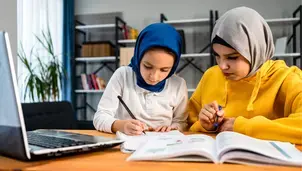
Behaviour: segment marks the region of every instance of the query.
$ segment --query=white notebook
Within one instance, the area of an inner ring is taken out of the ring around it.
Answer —
[[[165,132],[150,132],[146,131],[146,135],[144,134],[136,136],[130,136],[118,131],[117,133],[116,131],[117,138],[125,141],[121,146],[121,151],[125,153],[131,153],[138,149],[141,145],[147,142],[149,138],[154,137],[162,137],[171,135],[176,136],[184,136],[184,134],[177,130],[171,130],[173,131]]]

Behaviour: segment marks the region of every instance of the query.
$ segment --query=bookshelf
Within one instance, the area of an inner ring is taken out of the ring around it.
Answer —
[[[169,24],[175,27],[176,29],[180,27],[181,28],[185,29],[190,28],[188,29],[195,27],[208,26],[209,31],[209,35],[211,35],[214,25],[215,20],[218,18],[218,11],[209,10],[209,17],[207,18],[185,19],[168,19],[168,18],[164,13],[160,14],[160,22]],[[199,71],[202,75],[204,72],[204,70],[202,70],[201,66],[197,65],[195,61],[195,60],[200,59],[209,59],[210,63],[210,66],[214,65],[215,62],[211,56],[212,56],[210,52],[210,43],[211,41],[209,36],[208,42],[204,47],[200,47],[200,48],[201,49],[196,51],[196,48],[193,52],[187,53],[189,52],[182,53],[181,58],[182,62],[183,63],[178,66],[176,73],[180,73],[181,72],[190,65],[194,70]],[[188,83],[187,79],[186,81],[188,85],[188,92],[192,94],[195,90],[196,84],[195,86],[193,82],[193,85],[188,84]],[[184,32],[184,37],[186,37],[185,30]],[[189,88],[192,87],[194,88]]]
[[[212,10],[210,10],[210,16],[209,18],[191,19],[172,20],[167,20],[167,17],[163,14],[164,13],[160,14],[160,21],[164,23],[167,23],[172,25],[176,25],[175,27],[178,25],[182,25],[198,24],[206,24],[210,26],[210,34],[212,30],[214,23],[214,14]],[[210,53],[201,53],[204,51],[209,47],[205,47],[202,51],[198,53],[194,53],[182,54],[181,57],[182,59],[191,58],[197,58],[210,57]],[[117,43],[123,44],[126,46],[132,46],[135,44],[136,40],[134,39],[127,40],[123,39],[121,39],[117,41],[119,42]],[[216,10],[217,16],[218,14]],[[179,70],[178,72],[180,72]]]
[[[76,110],[76,116],[81,118],[83,120],[88,120],[87,113],[87,109],[89,109],[93,112],[97,112],[95,106],[88,103],[87,98],[96,95],[101,96],[104,91],[103,89],[95,89],[95,87],[91,88],[91,87],[84,89],[81,76],[77,74],[79,74],[79,66],[82,66],[81,73],[86,75],[91,74],[95,74],[95,75],[99,72],[104,69],[108,70],[113,73],[119,66],[119,47],[120,43],[118,41],[123,33],[123,29],[127,26],[127,23],[119,17],[115,15],[113,23],[105,24],[86,24],[79,21],[74,22],[76,23],[74,28],[76,32],[75,33],[75,37],[83,36],[83,41],[77,41],[78,44],[75,44],[75,49],[81,51],[83,47],[83,43],[89,40],[88,34],[95,32],[103,32],[108,31],[113,32],[114,36],[114,40],[111,41],[114,47],[114,55],[106,56],[84,56],[79,53],[76,53],[73,60],[73,74],[74,79],[73,86],[73,92],[76,100],[73,105]],[[96,65],[98,66],[96,70],[89,73],[87,73],[87,69],[92,65]],[[83,103],[79,104],[79,98]]]
[[[292,59],[293,61],[293,65],[299,65],[301,69],[302,67],[302,53],[301,55],[302,47],[302,41],[301,43],[302,37],[302,27],[301,29],[302,22],[301,17],[302,19],[302,5],[299,5],[296,10],[293,12],[292,17],[282,18],[265,19],[266,22],[271,26],[281,26],[286,27],[291,26],[292,28],[292,35],[290,35],[288,41],[287,39],[287,44],[288,46],[291,42],[293,47],[291,51],[292,52],[282,53],[275,53],[273,59],[280,59],[278,58],[285,59]],[[298,35],[298,31],[300,33],[300,37],[301,38],[297,39]]]
[[[298,66],[298,60],[301,69],[302,67],[302,56],[301,52],[302,48],[302,37],[301,35],[302,31],[301,27],[302,23],[301,19],[302,17],[302,9],[301,4],[293,13],[292,17],[284,18],[279,18],[265,19],[267,23],[271,26],[278,26],[288,27],[292,26],[293,33],[288,40],[287,45],[291,42],[293,43],[293,48],[291,52],[283,53],[278,53],[274,54],[273,59],[293,59],[293,64]],[[218,11],[215,11],[215,19],[213,16],[213,12],[210,12],[210,18],[183,19],[175,20],[168,20],[164,14],[161,14],[160,17],[161,22],[167,23],[173,25],[174,27],[183,26],[192,26],[190,25],[196,26],[196,24],[210,24],[210,30],[212,30],[214,26],[214,21],[218,19]],[[212,66],[215,64],[214,59],[210,53],[204,53],[204,51],[210,46],[202,48],[204,49],[199,52],[201,53],[196,53],[182,54],[181,58],[187,62],[183,66],[179,66],[178,71],[179,72],[187,66],[191,64],[195,68],[199,71],[198,66],[194,65],[193,60],[197,58],[211,58],[212,60],[210,66]],[[188,93],[193,92],[196,90],[193,88],[188,88]],[[296,38],[299,36],[298,32],[300,32],[300,39]]]
[[[165,14],[160,14],[160,21],[164,23],[167,23],[172,25],[176,28],[179,26],[190,26],[199,24],[200,25],[209,25],[209,33],[211,34],[213,29],[215,20],[218,18],[218,11],[216,10],[217,11],[210,10],[209,13],[209,18],[186,19],[169,20]],[[210,58],[211,60],[210,59],[211,66],[214,65],[215,62],[212,57],[211,59],[211,54],[209,53],[205,53],[205,52],[210,46],[211,39],[210,41],[209,39],[209,43],[198,52],[194,53],[182,54],[181,59],[186,62],[181,66],[178,67],[177,73],[181,72],[183,69],[189,65],[191,65],[202,73],[204,73],[204,71],[200,69],[201,68],[197,66],[192,62],[196,59],[194,58]]]

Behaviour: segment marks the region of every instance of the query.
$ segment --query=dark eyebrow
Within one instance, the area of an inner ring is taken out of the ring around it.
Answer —
[[[237,52],[233,52],[231,53],[222,55],[225,56],[238,55],[240,54]],[[213,51],[214,56],[219,56],[219,54],[218,53],[214,51],[214,48]]]
[[[218,56],[220,55],[216,52],[215,51],[213,48],[213,52],[214,56]]]
[[[231,53],[223,55],[225,56],[238,55],[240,54],[237,52],[233,52]]]

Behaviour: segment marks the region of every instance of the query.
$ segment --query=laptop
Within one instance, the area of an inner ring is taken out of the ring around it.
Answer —
[[[2,83],[0,85],[0,154],[21,160],[34,160],[49,157],[53,157],[65,155],[105,149],[119,145],[123,142],[122,140],[100,136],[91,136],[82,134],[70,133],[62,131],[52,130],[38,130],[26,132],[26,129],[21,105],[18,93],[16,74],[10,46],[9,38],[7,32],[0,31],[0,79]]]

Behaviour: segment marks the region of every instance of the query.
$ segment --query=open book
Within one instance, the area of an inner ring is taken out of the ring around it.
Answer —
[[[157,160],[180,161],[198,161],[203,162],[226,163],[251,164],[262,165],[266,164],[279,165],[298,166],[302,166],[302,153],[291,144],[283,142],[262,140],[254,138],[234,132],[223,132],[216,135],[216,140],[209,136],[201,134],[197,134],[182,136],[173,136],[173,135],[157,137],[150,139],[132,154],[126,161],[143,160]]]
[[[125,153],[131,153],[135,151],[137,149],[143,144],[147,142],[148,140],[149,139],[153,137],[159,137],[172,135],[177,136],[184,136],[184,134],[183,134],[177,130],[171,130],[173,131],[165,132],[150,132],[146,131],[146,136],[145,134],[134,136],[130,136],[118,131],[116,134],[118,139],[124,140],[124,142],[121,146],[121,151]]]

